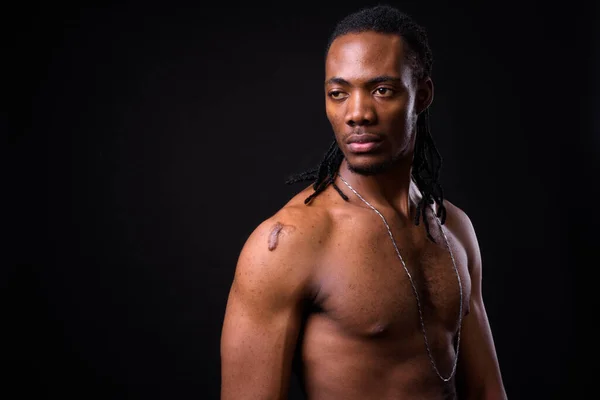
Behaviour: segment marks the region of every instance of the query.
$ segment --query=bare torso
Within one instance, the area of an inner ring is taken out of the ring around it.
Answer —
[[[318,231],[323,232],[317,239],[324,250],[315,256],[316,264],[312,280],[312,295],[308,302],[297,347],[295,364],[309,400],[427,399],[454,399],[454,379],[446,383],[437,375],[429,359],[420,325],[417,303],[410,281],[396,253],[384,223],[374,211],[362,204],[346,202],[330,187],[307,206],[302,203],[310,191],[301,192],[287,205],[307,208],[305,213],[316,213],[315,223],[324,224]],[[416,227],[411,219],[401,218],[392,208],[379,210],[386,218],[419,294],[428,341],[431,353],[441,375],[447,377],[451,372],[455,355],[455,343],[458,326],[460,292],[457,277],[443,236],[433,214],[429,212],[430,230],[437,244],[427,238],[423,221]],[[444,229],[460,275],[463,296],[462,311],[468,313],[471,283],[468,272],[466,251],[453,233],[450,214]]]

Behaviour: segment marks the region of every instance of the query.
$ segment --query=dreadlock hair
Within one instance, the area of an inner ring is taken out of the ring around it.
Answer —
[[[333,41],[338,37],[346,34],[370,31],[389,34],[395,34],[401,36],[407,46],[406,59],[412,67],[414,79],[418,80],[431,76],[432,64],[432,54],[425,29],[414,21],[410,16],[390,6],[384,5],[380,5],[363,9],[347,16],[338,23],[330,37],[326,47],[326,55],[329,50]],[[442,160],[430,133],[429,110],[425,109],[418,117],[414,154],[411,176],[422,194],[422,198],[418,204],[414,222],[417,226],[422,216],[429,239],[435,242],[430,233],[428,221],[426,217],[426,205],[436,202],[438,206],[437,216],[444,225],[446,217],[446,211],[443,201],[443,190],[439,182],[439,176]],[[349,199],[335,183],[335,179],[344,156],[334,139],[323,158],[317,167],[291,177],[285,183],[290,184],[303,181],[312,180],[314,192],[305,199],[304,203],[308,204],[331,184],[345,201]]]

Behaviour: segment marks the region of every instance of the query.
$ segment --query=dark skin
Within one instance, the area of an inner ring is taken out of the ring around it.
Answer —
[[[260,224],[249,237],[240,254],[228,300],[221,340],[222,378],[221,400],[264,399],[286,399],[294,356],[299,358],[308,400],[448,399],[460,394],[465,399],[506,399],[505,392],[481,292],[481,257],[474,229],[466,213],[446,200],[447,216],[444,228],[462,283],[463,294],[461,339],[456,377],[445,383],[436,374],[427,355],[413,290],[381,219],[346,187],[338,177],[335,182],[350,198],[346,201],[330,186],[307,206],[302,202],[313,190],[306,188],[269,219]],[[405,60],[405,44],[399,36],[368,32],[341,36],[333,42],[326,60],[326,113],[345,158],[338,173],[385,216],[420,296],[429,345],[438,370],[444,378],[450,374],[455,356],[454,342],[459,328],[460,291],[452,260],[432,208],[427,211],[434,243],[427,238],[423,222],[416,227],[413,222],[420,193],[410,178],[417,116],[433,101],[432,79],[414,79],[412,66]],[[379,143],[372,150],[360,153],[346,142],[352,134],[375,134]]]

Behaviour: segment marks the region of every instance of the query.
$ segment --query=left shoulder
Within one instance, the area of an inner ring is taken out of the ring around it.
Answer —
[[[449,201],[445,199],[444,204],[446,211],[446,217],[445,226],[465,249],[470,260],[475,261],[480,259],[480,251],[477,236],[472,221],[465,211]]]
[[[453,203],[446,199],[445,198],[443,203],[446,210],[446,220],[445,225],[455,233],[456,230],[461,231],[466,231],[473,230],[473,225],[469,217],[466,212]]]

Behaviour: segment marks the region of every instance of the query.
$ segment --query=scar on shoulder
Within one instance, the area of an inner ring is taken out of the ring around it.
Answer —
[[[273,227],[269,236],[268,247],[269,250],[272,251],[276,249],[278,244],[280,234],[284,234],[292,231],[296,228],[292,225],[284,225],[277,221]]]

